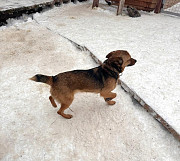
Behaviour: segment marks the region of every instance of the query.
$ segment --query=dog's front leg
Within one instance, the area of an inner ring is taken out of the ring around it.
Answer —
[[[111,100],[116,97],[117,94],[112,92],[107,92],[109,93],[105,92],[103,92],[99,94],[103,97],[104,97],[104,99],[109,105],[113,105],[117,102]]]
[[[59,109],[57,113],[67,119],[71,119],[73,116],[69,114],[65,114],[64,111],[70,106],[66,104],[61,104],[61,108]]]

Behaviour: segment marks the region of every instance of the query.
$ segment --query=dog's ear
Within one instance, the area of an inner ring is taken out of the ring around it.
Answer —
[[[115,52],[116,51],[114,51],[110,52],[107,56],[106,54],[106,58],[110,58]]]
[[[117,57],[115,58],[111,58],[108,60],[112,60],[111,65],[114,69],[115,68],[120,74],[123,70],[122,66],[123,62],[123,59],[121,57]],[[114,59],[114,60],[113,61],[113,59]]]
[[[106,57],[107,58],[109,58],[113,56],[115,57],[119,57],[123,55],[129,55],[129,53],[127,51],[123,50],[115,50],[117,51],[113,51],[109,53]]]

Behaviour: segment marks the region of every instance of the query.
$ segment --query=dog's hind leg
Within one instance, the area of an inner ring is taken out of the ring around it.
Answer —
[[[113,105],[117,102],[111,100],[116,97],[116,93],[110,92],[106,93],[108,92],[104,92],[99,94],[103,97],[104,97],[104,99],[109,105]]]
[[[57,106],[52,96],[49,96],[49,99],[52,105],[52,106],[56,108]]]
[[[61,102],[61,107],[57,112],[57,113],[67,119],[71,119],[73,116],[69,114],[65,114],[64,112],[71,104],[73,102],[74,96],[66,98],[62,99],[65,101]]]

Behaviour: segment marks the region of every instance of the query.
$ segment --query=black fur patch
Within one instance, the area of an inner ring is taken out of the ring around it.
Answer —
[[[120,66],[115,63],[113,63],[111,64],[113,68],[115,68],[120,74],[122,71],[121,66]]]
[[[48,77],[44,75],[38,74],[36,76],[37,82],[41,82],[46,83],[48,81]]]
[[[104,85],[105,73],[103,73],[102,68],[100,65],[99,67],[91,69],[90,68],[87,72],[89,76],[90,77],[94,79],[98,82],[99,82],[99,85],[103,87],[104,87]]]
[[[58,80],[58,76],[56,75],[57,76],[52,76],[52,79],[53,83],[57,81]]]
[[[116,72],[108,68],[105,68],[109,76],[110,76],[116,79],[116,81],[119,77],[119,73]]]
[[[111,98],[105,98],[106,103],[107,102],[113,99]]]
[[[41,79],[42,75],[41,74],[37,74],[36,76],[37,82],[41,82]]]
[[[101,88],[105,87],[104,86],[104,82],[106,78],[107,77],[108,77],[107,73],[106,73],[103,71],[101,66],[87,70],[78,70],[70,71],[75,74],[80,74],[80,73],[90,80],[93,80],[93,82],[96,82],[97,86]]]

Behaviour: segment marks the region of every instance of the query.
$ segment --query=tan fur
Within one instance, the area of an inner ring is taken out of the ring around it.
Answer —
[[[73,116],[69,114],[65,114],[64,112],[71,104],[73,102],[75,93],[80,92],[87,92],[100,93],[100,94],[109,105],[113,105],[117,102],[111,100],[116,97],[116,93],[110,92],[115,89],[117,81],[119,77],[119,73],[123,72],[125,67],[128,66],[134,65],[137,61],[135,59],[131,58],[130,54],[126,51],[121,50],[117,50],[110,53],[106,56],[108,59],[104,61],[102,65],[98,67],[92,69],[86,70],[80,70],[72,71],[61,73],[53,77],[54,76],[37,75],[31,78],[31,80],[46,83],[50,85],[51,87],[50,91],[51,95],[49,98],[51,103],[53,107],[57,107],[56,103],[55,103],[54,99],[59,103],[61,104],[61,108],[59,109],[57,113],[65,118],[69,119]]]

